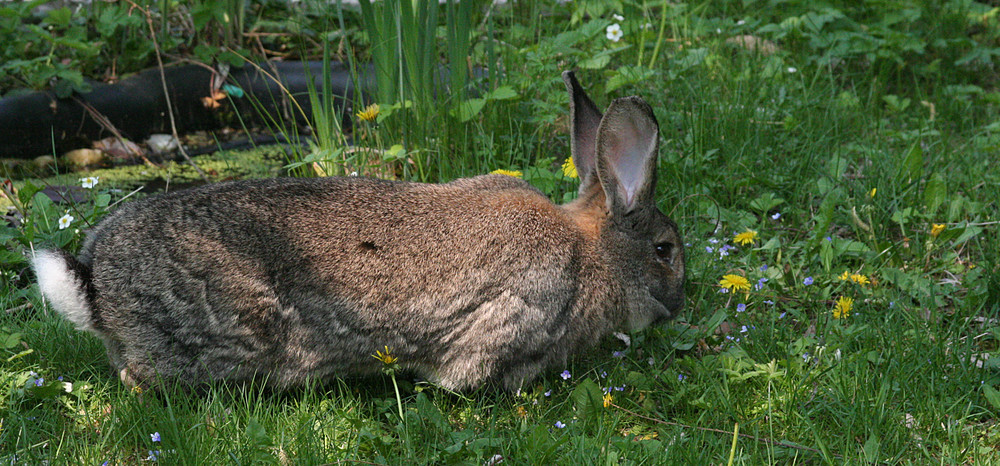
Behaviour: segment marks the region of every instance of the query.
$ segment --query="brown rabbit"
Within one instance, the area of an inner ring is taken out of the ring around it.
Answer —
[[[677,226],[654,205],[659,130],[651,108],[638,96],[614,100],[603,117],[569,71],[563,75],[571,95],[572,153],[581,181],[578,200],[558,207],[524,181],[509,176],[486,175],[438,185],[359,178],[274,179],[227,182],[152,197],[123,206],[91,230],[77,259],[61,251],[40,251],[32,261],[42,292],[54,308],[78,326],[102,337],[113,366],[127,386],[172,381],[197,383],[215,380],[244,381],[259,375],[278,389],[333,377],[374,373],[381,365],[371,355],[387,345],[402,365],[450,389],[466,389],[493,382],[514,390],[548,367],[565,364],[568,355],[617,330],[637,329],[671,318],[683,302],[684,254]]]

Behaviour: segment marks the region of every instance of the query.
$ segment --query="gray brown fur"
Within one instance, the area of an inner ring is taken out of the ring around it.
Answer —
[[[574,155],[574,160],[598,160],[582,167],[587,174],[578,200],[558,207],[524,181],[503,175],[487,175],[438,185],[359,178],[277,179],[228,182],[153,197],[123,206],[91,230],[78,258],[46,251],[34,262],[43,293],[66,317],[103,338],[113,366],[127,385],[150,384],[159,379],[197,383],[215,380],[243,381],[261,375],[279,389],[308,381],[375,372],[381,364],[371,355],[387,345],[403,365],[450,389],[466,389],[494,382],[512,390],[613,331],[637,328],[672,317],[683,301],[684,252],[676,225],[654,206],[657,127],[650,107],[635,97],[616,100],[604,118],[593,108],[573,105],[573,121],[599,130],[572,136],[588,138],[598,154]],[[588,99],[569,72],[564,77],[575,101]],[[643,179],[635,186],[624,186],[638,174]]]

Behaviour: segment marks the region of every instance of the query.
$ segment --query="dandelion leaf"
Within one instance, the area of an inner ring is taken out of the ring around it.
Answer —
[[[925,186],[924,193],[924,199],[928,214],[932,214],[936,213],[938,209],[945,201],[947,194],[947,188],[943,177],[938,173],[933,173],[930,177]]]
[[[600,412],[603,407],[603,394],[601,389],[596,383],[589,379],[585,379],[577,385],[571,394],[572,399],[578,415],[585,418]]]
[[[994,389],[991,385],[987,384],[982,384],[984,395],[992,407],[997,410],[1000,410],[1000,391]]]

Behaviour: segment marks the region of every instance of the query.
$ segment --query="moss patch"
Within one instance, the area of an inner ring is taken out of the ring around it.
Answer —
[[[145,184],[149,190],[155,191],[166,185],[170,186],[202,183],[202,179],[194,168],[185,162],[170,161],[162,164],[158,167],[142,164],[121,166],[64,173],[48,177],[14,181],[14,188],[18,189],[30,180],[33,184],[47,186],[79,186],[81,177],[99,177],[101,188],[134,189]],[[242,151],[224,151],[193,157],[194,162],[206,173],[210,181],[214,182],[236,179],[274,177],[285,173],[282,167],[288,162],[285,153],[278,145]],[[11,203],[6,199],[0,199],[0,206],[5,207]]]

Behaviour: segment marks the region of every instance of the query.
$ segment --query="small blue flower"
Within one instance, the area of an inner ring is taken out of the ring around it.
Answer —
[[[722,287],[724,288],[720,288],[718,292],[722,294],[725,294],[729,292],[729,290],[730,289]]]
[[[63,376],[58,376],[57,379],[59,381],[63,381]]]
[[[154,450],[156,451],[149,451],[149,456],[145,460],[150,461],[154,462],[158,461],[158,456],[162,453],[158,450]]]
[[[566,425],[560,421],[555,421],[557,422],[553,425],[557,428],[560,429],[562,429],[566,427]]]
[[[549,397],[551,395],[552,391],[551,389],[545,392],[544,391],[544,396],[547,397]]]
[[[764,286],[764,284],[769,280],[766,278],[760,278],[755,286],[755,291],[760,291]]]
[[[687,377],[683,374],[678,374],[678,381],[684,381]]]
[[[762,302],[769,305],[773,305],[775,303],[771,300],[765,300]]]
[[[739,312],[744,312],[746,309],[746,304],[743,303],[739,303],[736,308],[736,311]]]
[[[36,387],[40,387],[42,386],[44,382],[44,378],[40,377],[35,380],[35,385]]]
[[[766,271],[768,268],[767,264],[763,264],[765,265],[760,265],[762,266],[758,269],[762,272]]]
[[[833,240],[831,236],[826,236],[824,239],[828,242],[832,242]]]
[[[778,317],[779,319],[783,319],[786,316],[787,312],[782,312]]]
[[[718,240],[714,238],[712,238],[707,241],[712,244],[717,244],[718,242]]]
[[[809,276],[804,279],[803,284],[809,286],[807,285],[811,285],[815,282],[814,281],[813,277]]]
[[[894,301],[890,301],[889,306],[890,309],[894,307]]]
[[[746,325],[743,325],[741,328],[740,333],[747,333],[749,329],[748,328]]]
[[[612,388],[616,391],[624,391],[625,387],[625,385],[623,385],[619,387],[614,387]]]
[[[707,253],[711,253],[715,250],[710,246],[706,246],[705,249]]]
[[[617,358],[622,358],[625,356],[623,351],[615,351],[612,353],[612,357]]]
[[[150,434],[152,442],[159,442],[161,441],[161,437],[158,431],[151,434]]]
[[[570,372],[567,370],[565,370],[559,375],[563,378],[561,379],[567,380],[571,378],[572,377]]]
[[[601,378],[606,378],[607,376],[607,375],[606,371],[603,371],[603,369],[600,375]]]
[[[781,213],[779,212],[774,213],[771,217],[773,220],[777,220],[781,217]]]

